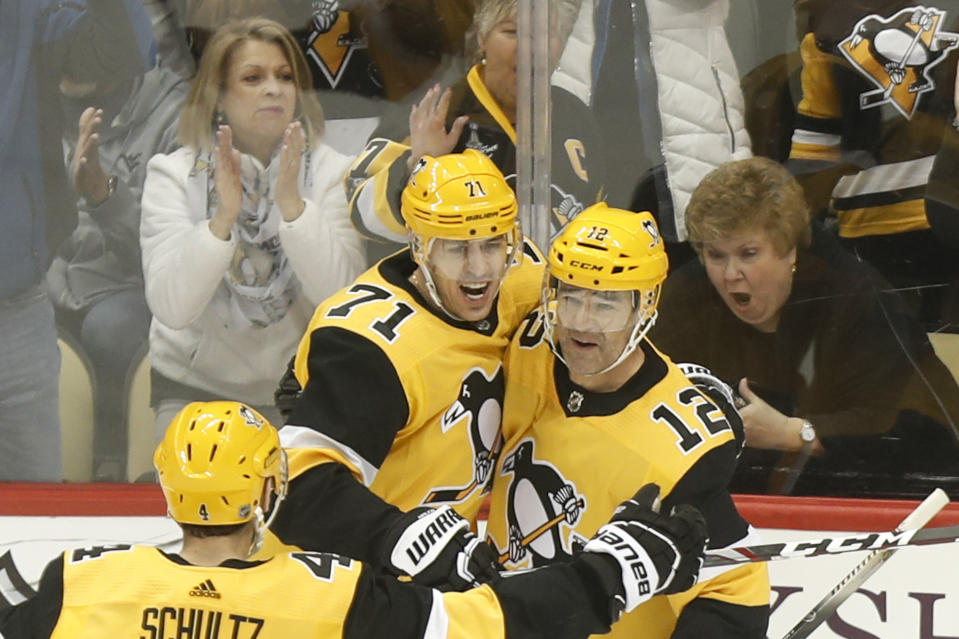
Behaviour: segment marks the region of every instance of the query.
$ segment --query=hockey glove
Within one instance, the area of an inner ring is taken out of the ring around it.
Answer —
[[[384,564],[396,575],[409,575],[416,583],[444,590],[465,590],[493,580],[498,577],[497,555],[489,545],[478,538],[469,528],[468,522],[452,508],[446,505],[438,507],[419,507],[408,512],[390,529],[384,545],[386,553]]]
[[[714,375],[708,368],[692,363],[683,363],[677,365],[697,389],[709,398],[723,413],[735,436],[737,445],[737,451],[741,453],[745,440],[743,421],[738,409],[746,405],[745,401],[734,388]]]
[[[608,524],[601,527],[596,534],[584,547],[584,553],[608,554],[618,565],[618,575],[610,575],[615,571],[612,562],[603,562],[600,577],[607,586],[611,597],[611,616],[614,621],[624,611],[628,613],[657,594],[670,594],[687,590],[695,584],[704,558],[704,551],[707,537],[704,519],[698,510],[688,505],[680,505],[669,515],[659,514],[658,486],[651,483],[645,485],[630,499],[621,504]],[[600,566],[599,562],[593,562],[594,570]]]

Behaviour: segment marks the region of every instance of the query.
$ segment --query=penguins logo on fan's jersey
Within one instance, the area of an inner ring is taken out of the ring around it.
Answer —
[[[313,18],[307,38],[307,48],[306,53],[323,75],[331,88],[335,88],[343,77],[355,50],[368,48],[365,38],[354,36],[351,31],[349,13],[340,10],[338,0],[313,0]]]
[[[854,67],[879,88],[860,94],[860,108],[869,109],[888,103],[909,120],[917,109],[921,95],[934,89],[935,85],[929,74],[930,70],[944,59],[948,51],[959,45],[959,34],[942,31],[941,26],[946,17],[946,12],[933,7],[916,6],[903,9],[888,18],[870,14],[858,22],[849,36],[839,43],[839,49]]]
[[[557,232],[584,210],[585,206],[573,195],[562,190],[555,184],[551,184],[551,197],[552,211],[554,219],[554,228]]]
[[[480,368],[473,368],[463,378],[458,399],[447,410],[442,419],[441,426],[444,434],[465,419],[473,452],[474,468],[472,480],[464,486],[434,489],[422,503],[457,502],[464,500],[478,488],[486,488],[501,445],[501,428],[502,402],[505,391],[505,380],[501,364],[491,378]]]
[[[585,540],[574,532],[563,537],[561,525],[571,528],[576,524],[586,507],[586,499],[552,464],[534,459],[534,441],[525,438],[504,460],[501,473],[512,475],[507,491],[507,507],[508,544],[506,551],[500,550],[500,563],[508,561],[515,566],[528,560],[533,567],[545,565],[565,556],[571,556],[575,545],[585,544]],[[489,539],[495,547],[495,540]]]
[[[493,159],[499,148],[499,145],[494,143],[487,144],[480,138],[479,131],[480,127],[474,123],[470,122],[467,126],[470,133],[465,144],[465,149],[474,149]],[[515,188],[515,185],[510,186]]]

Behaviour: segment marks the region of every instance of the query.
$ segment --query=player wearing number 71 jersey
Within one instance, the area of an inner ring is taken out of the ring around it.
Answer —
[[[483,154],[469,149],[463,153],[420,160],[402,194],[402,213],[409,232],[409,248],[380,262],[317,308],[280,391],[292,396],[291,409],[279,436],[290,453],[291,487],[287,505],[272,528],[282,541],[302,548],[332,550],[374,563],[428,585],[448,585],[458,589],[489,579],[496,570],[494,553],[468,530],[479,510],[500,445],[500,423],[504,383],[501,358],[521,319],[538,304],[543,259],[523,238],[518,225],[516,198],[497,167]]]
[[[608,208],[596,203],[570,222],[549,248],[542,306],[523,323],[505,359],[507,385],[503,421],[504,446],[493,485],[487,538],[507,568],[526,568],[566,561],[603,525],[606,514],[638,484],[654,482],[662,486],[665,509],[688,503],[700,509],[706,518],[711,548],[745,543],[751,529],[738,513],[726,488],[739,452],[734,426],[742,429],[730,395],[727,400],[713,388],[704,393],[644,337],[655,319],[660,287],[667,274],[667,258],[652,215]],[[764,639],[767,625],[770,590],[765,563],[725,570],[702,571],[699,583],[689,591],[655,598],[624,617],[609,636],[656,638]]]

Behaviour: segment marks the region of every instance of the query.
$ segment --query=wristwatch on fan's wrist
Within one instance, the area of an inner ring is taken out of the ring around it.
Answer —
[[[808,456],[811,451],[812,446],[817,437],[816,432],[810,421],[803,419],[801,425],[799,435],[802,442],[801,454]]]

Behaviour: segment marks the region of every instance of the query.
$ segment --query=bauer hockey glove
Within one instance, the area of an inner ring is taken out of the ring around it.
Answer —
[[[489,545],[481,540],[470,530],[468,522],[452,508],[445,505],[438,507],[420,507],[407,512],[392,527],[386,537],[384,546],[386,554],[383,564],[394,574],[411,576],[416,583],[445,590],[466,590],[498,578],[497,554]]]
[[[618,572],[611,561],[593,562],[593,567],[607,586],[611,599],[611,617],[614,621],[623,612],[629,612],[657,594],[670,594],[687,590],[695,584],[704,558],[704,551],[707,538],[704,518],[693,506],[681,505],[668,515],[659,514],[658,486],[651,483],[645,485],[630,499],[620,504],[610,522],[600,528],[584,547],[584,559],[590,553],[603,554],[613,558],[618,566]]]
[[[737,445],[737,452],[741,452],[744,445],[745,439],[743,421],[738,409],[746,405],[745,401],[734,388],[716,376],[707,368],[697,364],[689,363],[677,364],[680,369],[699,391],[706,395],[723,413],[735,436]]]

